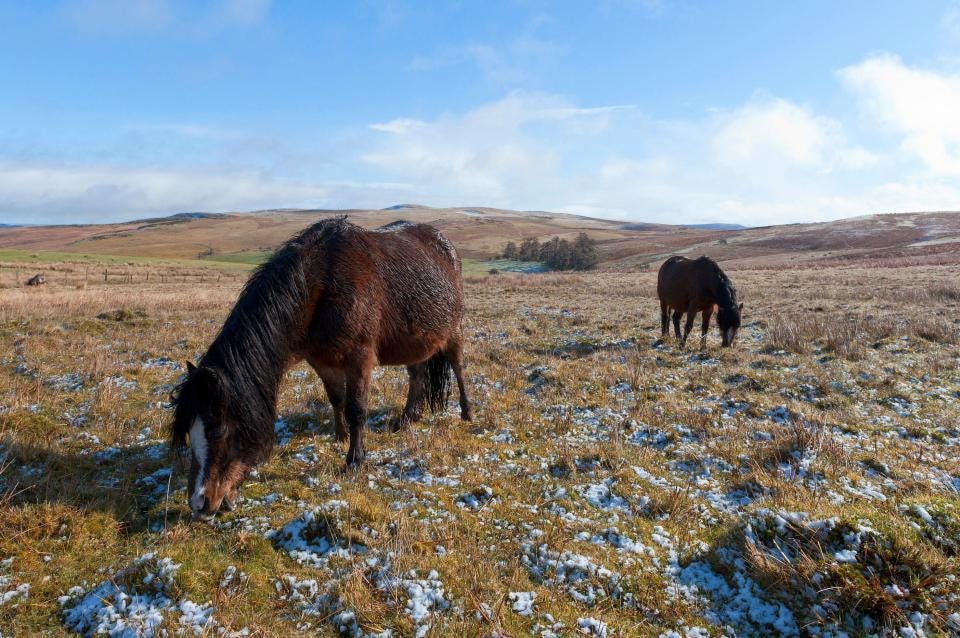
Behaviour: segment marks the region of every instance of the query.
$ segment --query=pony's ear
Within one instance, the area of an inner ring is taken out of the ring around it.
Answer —
[[[197,368],[191,360],[187,360],[186,362],[186,366],[188,374],[193,374],[197,369]]]

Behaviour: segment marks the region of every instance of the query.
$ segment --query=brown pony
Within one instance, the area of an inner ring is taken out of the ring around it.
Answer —
[[[372,369],[378,365],[407,365],[410,382],[406,405],[394,427],[419,419],[425,402],[437,411],[446,405],[448,373],[452,369],[459,388],[462,420],[472,419],[463,379],[461,319],[463,312],[461,264],[454,246],[432,226],[398,221],[370,232],[339,218],[321,221],[292,238],[253,273],[213,343],[196,368],[190,363],[187,377],[174,394],[175,412],[171,433],[175,445],[185,445],[188,433],[192,456],[188,490],[190,506],[197,518],[210,519],[222,505],[229,510],[247,473],[272,453],[279,384],[286,369],[305,359],[320,376],[333,407],[337,441],[349,440],[348,467],[364,460],[363,434]]]
[[[723,347],[732,346],[741,322],[742,303],[737,305],[736,291],[728,277],[713,260],[705,256],[692,260],[682,256],[672,256],[663,263],[658,272],[657,293],[660,301],[662,337],[669,335],[669,312],[673,310],[672,318],[676,337],[684,348],[688,336],[693,327],[695,316],[698,312],[702,312],[701,347],[705,345],[711,313],[718,308],[717,321],[721,334]],[[687,313],[685,331],[681,337],[679,321],[683,312]]]

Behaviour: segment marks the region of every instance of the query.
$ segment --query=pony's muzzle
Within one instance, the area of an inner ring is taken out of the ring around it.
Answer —
[[[205,522],[210,522],[214,517],[217,511],[209,511],[209,500],[205,497],[203,497],[203,502],[201,507],[196,508],[192,507],[195,503],[191,502],[192,520],[199,520]]]

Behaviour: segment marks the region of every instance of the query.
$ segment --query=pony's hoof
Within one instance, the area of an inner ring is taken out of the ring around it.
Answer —
[[[417,419],[407,415],[400,415],[402,416],[394,417],[389,423],[388,428],[390,432],[398,432],[406,429],[410,424]]]
[[[347,470],[353,470],[358,468],[363,462],[366,456],[365,451],[360,451],[352,450],[347,454],[346,461],[346,466]]]
[[[344,433],[337,432],[335,435],[335,442],[340,444],[349,442],[349,437],[348,433]]]
[[[472,411],[468,408],[461,411],[461,420],[467,422],[472,422],[473,418],[472,415]]]

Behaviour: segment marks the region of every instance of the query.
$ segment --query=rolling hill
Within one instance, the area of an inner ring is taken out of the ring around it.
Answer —
[[[315,210],[281,209],[229,214],[191,213],[113,224],[14,227],[0,228],[0,249],[51,251],[82,255],[108,255],[255,263],[263,260],[279,244],[299,230],[323,218],[344,215],[362,226],[375,227],[397,219],[433,223],[452,239],[466,259],[483,261],[495,257],[507,242],[534,236],[542,240],[555,236],[572,237],[584,231],[598,242],[601,269],[628,270],[649,267],[671,254],[709,255],[734,267],[806,265],[892,259],[931,263],[960,263],[960,213],[948,212],[873,215],[830,222],[746,228],[720,224],[682,226],[616,221],[541,211],[515,211],[482,207],[436,208],[413,204],[403,204],[379,210]]]

